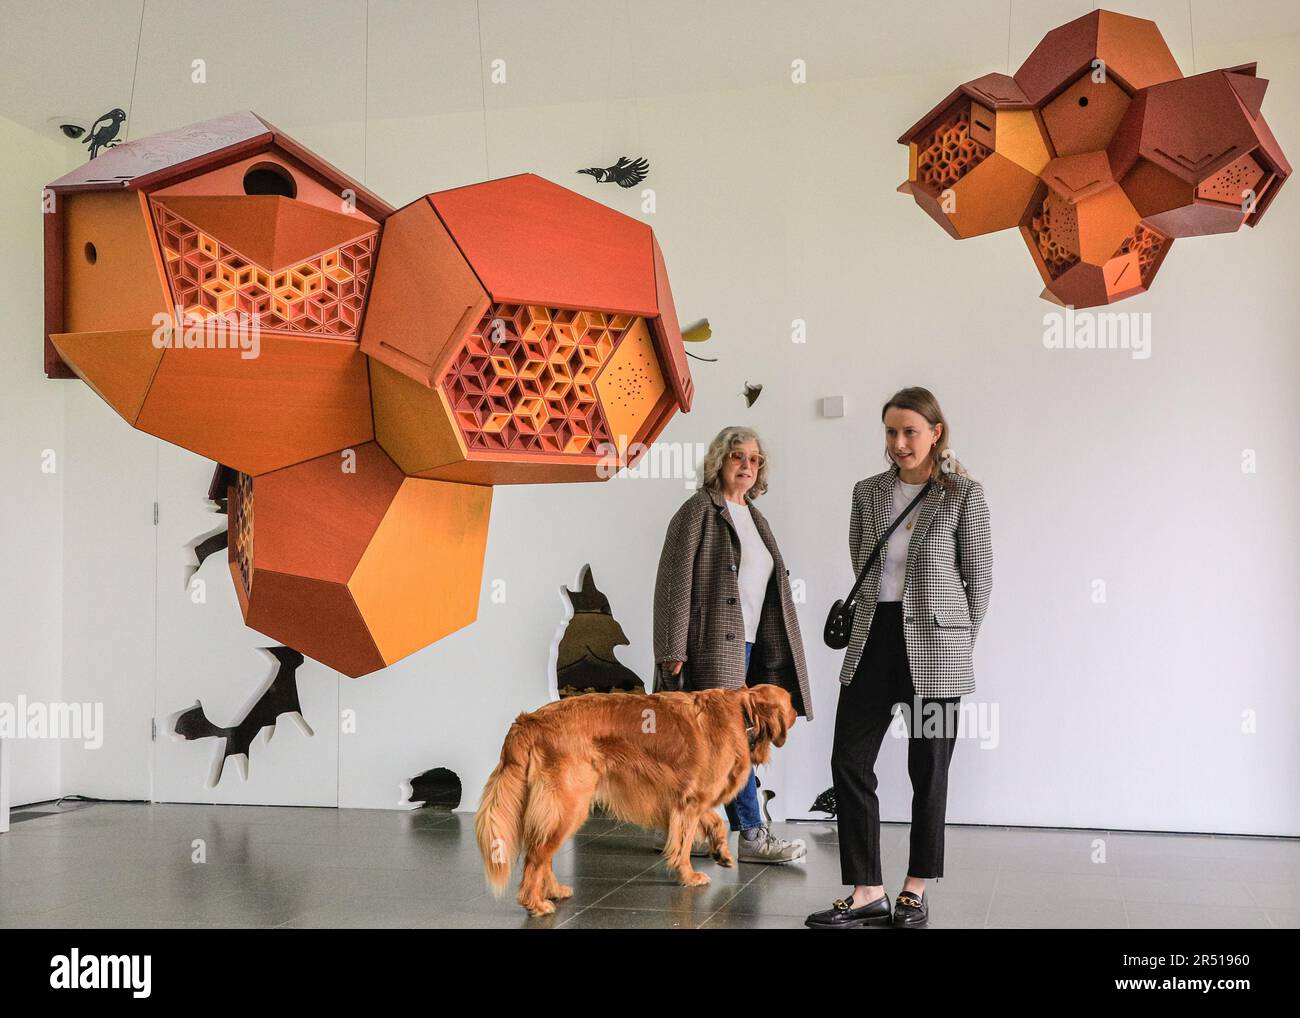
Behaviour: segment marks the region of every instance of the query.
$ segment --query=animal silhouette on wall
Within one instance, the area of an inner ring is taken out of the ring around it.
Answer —
[[[629,188],[644,181],[649,173],[649,161],[644,158],[631,159],[622,155],[613,166],[603,168],[595,167],[580,169],[578,173],[593,176],[597,182],[613,182],[624,188]]]
[[[573,608],[573,614],[564,631],[559,644],[556,671],[558,694],[560,698],[592,692],[622,692],[645,693],[644,683],[637,675],[616,659],[614,647],[630,645],[620,623],[615,620],[607,596],[596,587],[590,565],[583,565],[578,591],[562,588]]]
[[[188,589],[195,575],[210,556],[228,548],[228,521],[222,529],[212,534],[196,538],[192,547],[195,563],[186,569],[186,585]],[[228,490],[236,481],[236,474],[228,468],[218,464],[208,491],[208,500],[214,504],[214,512],[220,515],[228,515]]]
[[[428,194],[397,210],[254,114],[243,112],[124,143],[48,185],[45,212],[46,373],[52,377],[81,377],[132,426],[227,466],[228,563],[246,625],[353,677],[380,669],[475,621],[492,492],[495,484],[602,480],[637,461],[678,410],[689,411],[694,392],[662,253],[650,226],[529,173]]]
[[[96,120],[82,142],[88,146],[89,159],[95,159],[104,151],[119,145],[118,136],[126,117],[125,111],[119,108],[114,108]]]
[[[454,810],[459,806],[462,798],[462,784],[457,774],[447,768],[439,767],[424,771],[411,779],[409,801],[420,804],[419,808]]]
[[[818,795],[813,804],[808,808],[812,811],[824,813],[833,818],[837,816],[837,803],[834,788],[830,787]]]
[[[685,343],[700,343],[708,341],[712,336],[712,329],[707,319],[702,319],[682,329],[682,338]],[[717,362],[717,358],[707,358],[694,353],[687,349],[687,356],[703,361],[713,363]]]
[[[242,720],[229,727],[218,726],[209,720],[200,701],[178,715],[172,727],[176,734],[189,741],[207,738],[224,739],[222,756],[216,770],[214,785],[220,781],[226,761],[233,757],[243,756],[246,778],[252,741],[265,728],[273,735],[280,717],[286,714],[296,715],[310,735],[310,729],[303,717],[296,681],[296,671],[304,662],[303,655],[287,647],[263,648],[277,660],[277,669],[270,684]]]
[[[1292,170],[1260,111],[1268,81],[1257,77],[1254,62],[1184,78],[1154,22],[1099,9],[1048,33],[1013,77],[993,72],[959,86],[898,140],[909,149],[909,179],[899,187],[956,240],[1018,227],[1045,283],[1043,298],[1077,308],[1108,304],[1147,290],[1175,239],[1236,231],[1243,223],[1255,227]]]

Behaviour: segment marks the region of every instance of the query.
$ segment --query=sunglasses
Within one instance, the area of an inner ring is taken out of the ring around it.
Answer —
[[[748,456],[740,450],[732,450],[728,455],[729,460],[737,464],[742,465],[747,462],[752,467],[756,469],[760,469],[765,465],[766,461],[765,456],[756,453]]]

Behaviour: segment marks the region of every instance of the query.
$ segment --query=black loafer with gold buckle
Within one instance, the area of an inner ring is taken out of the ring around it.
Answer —
[[[885,895],[878,899],[861,907],[853,908],[853,898],[837,899],[831,909],[813,913],[806,918],[805,925],[810,928],[821,929],[837,929],[858,928],[868,926],[889,926],[891,919],[891,909],[889,897]]]
[[[915,928],[927,926],[929,917],[928,904],[925,899],[924,892],[904,890],[896,897],[893,913],[893,925],[897,928]]]

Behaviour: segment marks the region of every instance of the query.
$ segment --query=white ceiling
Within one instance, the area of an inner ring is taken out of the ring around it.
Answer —
[[[639,98],[667,94],[770,86],[788,81],[792,59],[805,60],[811,82],[950,70],[952,80],[1018,65],[1047,30],[1093,8],[1087,0],[767,0],[374,0],[98,0],[0,3],[0,115],[53,135],[52,119],[68,115],[84,121],[118,105],[128,110],[131,137],[242,109],[255,110],[291,133],[300,125],[353,123],[498,108]],[[1257,39],[1300,32],[1300,5],[1291,0],[1142,0],[1107,4],[1110,9],[1156,19],[1185,73],[1210,68],[1206,55]],[[486,84],[479,70],[498,57],[506,61],[507,84]],[[206,62],[207,83],[191,83],[194,60]],[[1261,74],[1300,73],[1298,68],[1261,68]]]

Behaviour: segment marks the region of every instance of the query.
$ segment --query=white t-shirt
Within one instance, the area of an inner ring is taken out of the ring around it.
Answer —
[[[774,560],[757,529],[752,517],[748,504],[737,504],[727,499],[727,505],[741,542],[741,553],[737,579],[747,642],[754,643],[768,585],[774,566]]]
[[[882,569],[878,601],[902,601],[906,577],[906,567],[911,534],[910,524],[914,525],[922,504],[918,503],[916,507],[891,535],[882,552]],[[899,478],[895,486],[889,519],[891,524],[921,491],[925,483],[914,484],[904,483]]]

